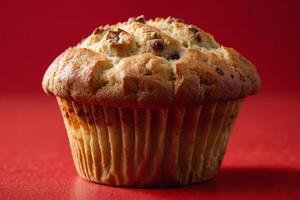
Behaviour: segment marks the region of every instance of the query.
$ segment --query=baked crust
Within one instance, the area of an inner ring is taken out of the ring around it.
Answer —
[[[134,18],[130,18],[127,22],[99,27],[89,36],[78,45],[68,49],[55,59],[45,73],[42,84],[45,92],[67,99],[71,99],[81,103],[98,104],[109,106],[181,106],[234,99],[238,99],[256,93],[260,87],[260,79],[253,64],[233,49],[224,47],[218,44],[211,35],[195,26],[186,24],[181,20],[170,17],[165,19],[159,18],[152,20],[146,20],[141,16]]]

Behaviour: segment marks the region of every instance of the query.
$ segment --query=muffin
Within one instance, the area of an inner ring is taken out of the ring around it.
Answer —
[[[45,92],[56,96],[64,121],[76,170],[80,176],[86,180],[107,185],[141,187],[186,185],[209,180],[215,176],[221,164],[232,128],[244,98],[257,92],[260,87],[260,79],[253,64],[233,49],[222,46],[209,34],[197,27],[186,23],[182,20],[171,17],[146,20],[142,15],[122,23],[102,26],[95,29],[92,34],[75,46],[67,49],[53,61],[45,73],[42,84]]]

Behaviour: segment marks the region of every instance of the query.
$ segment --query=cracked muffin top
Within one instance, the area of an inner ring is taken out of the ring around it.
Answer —
[[[42,84],[44,91],[49,94],[53,94],[60,97],[86,104],[96,104],[110,106],[147,106],[159,107],[197,105],[209,102],[221,101],[241,98],[256,93],[260,87],[260,79],[253,64],[233,49],[225,47],[216,42],[210,34],[195,26],[186,23],[182,20],[171,17],[146,20],[142,15],[138,17],[131,18],[126,22],[102,26],[95,29],[92,34],[77,45],[66,50],[54,60],[45,73]]]

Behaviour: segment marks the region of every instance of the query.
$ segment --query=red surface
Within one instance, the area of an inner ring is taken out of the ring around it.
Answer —
[[[191,199],[195,197],[202,199],[291,199],[300,198],[300,159],[299,153],[300,125],[299,121],[300,105],[300,84],[299,80],[300,68],[299,64],[300,28],[299,24],[300,12],[299,1],[260,0],[244,1],[237,0],[225,1],[210,0],[206,1],[193,0],[184,2],[154,0],[148,1],[86,1],[82,2],[53,0],[49,1],[19,0],[21,1],[2,1],[0,8],[1,73],[0,82],[0,199],[155,199]],[[261,93],[257,96],[247,98],[236,124],[223,165],[218,177],[213,181],[188,187],[168,189],[136,189],[116,188],[88,183],[78,177],[73,166],[65,130],[55,100],[42,94],[40,83],[45,69],[55,57],[67,47],[74,44],[87,35],[98,25],[120,21],[143,13],[147,17],[173,15],[195,24],[213,34],[220,43],[235,48],[251,60],[257,67],[262,78],[263,86]]]
[[[135,200],[162,199],[192,199],[196,198],[207,199],[295,199],[300,198],[300,159],[299,155],[300,149],[299,142],[300,138],[298,117],[300,112],[300,94],[285,96],[275,96],[267,94],[262,94],[255,97],[248,98],[242,107],[237,123],[234,129],[224,161],[218,177],[212,181],[205,183],[187,187],[168,189],[138,189],[116,188],[89,183],[79,178],[75,171],[72,161],[66,134],[60,114],[54,98],[39,96],[27,96],[20,99],[15,96],[9,96],[1,99],[0,104],[1,115],[6,117],[0,119],[0,125],[1,134],[0,147],[0,199],[131,199]]]

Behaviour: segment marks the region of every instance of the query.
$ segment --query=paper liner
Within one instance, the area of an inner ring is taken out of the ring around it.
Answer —
[[[150,186],[171,186],[192,184],[213,178],[216,174],[223,159],[230,133],[238,112],[242,99],[182,108],[164,108],[160,109],[134,108],[118,108],[90,105],[85,105],[62,99],[58,97],[58,101],[64,120],[76,169],[80,176],[90,181],[108,185],[141,187]]]

